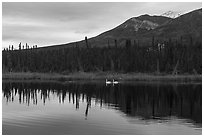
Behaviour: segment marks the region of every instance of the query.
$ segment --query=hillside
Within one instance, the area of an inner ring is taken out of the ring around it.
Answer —
[[[189,42],[189,38],[192,37],[195,43],[195,41],[197,41],[201,42],[202,34],[202,9],[198,9],[173,19],[168,17],[160,16],[151,16],[146,14],[138,17],[133,17],[129,19],[120,25],[110,30],[100,34],[98,36],[94,37],[88,39],[88,42],[91,47],[95,47],[114,46],[115,44],[115,40],[117,40],[117,45],[120,46],[124,46],[126,41],[126,39],[131,39],[133,44],[133,39],[137,42],[142,46],[150,45],[153,36],[158,40],[164,41],[169,40],[169,38],[178,40],[182,37],[184,41]],[[76,46],[81,47],[86,47],[85,41],[83,39],[82,41],[78,41],[76,42],[63,44],[59,45],[55,45],[47,47],[43,47],[42,49],[47,49],[60,48]]]
[[[169,39],[167,38],[177,39],[175,38],[180,39],[180,37],[189,42],[189,40],[191,36],[194,40],[201,41],[202,37],[202,9],[199,9],[186,14],[182,15],[179,17],[171,20],[165,24],[162,25],[158,27],[154,30],[143,35],[145,37],[149,37],[154,36],[160,38],[164,38]]]
[[[171,18],[160,16],[151,16],[146,14],[138,17],[133,17],[129,19],[120,25],[110,30],[100,34],[98,36],[91,38],[88,39],[90,46],[95,46],[99,47],[108,46],[108,42],[110,46],[113,46],[115,44],[114,41],[115,39],[118,40],[118,44],[120,45],[124,45],[125,40],[128,39],[138,39],[141,35],[146,33],[169,21],[171,20]],[[85,41],[83,40],[81,41],[79,41],[71,43],[63,44],[59,45],[55,45],[47,47],[42,47],[45,48],[61,48],[73,46],[76,46],[76,44],[81,47],[86,47],[85,45]]]
[[[119,45],[124,45],[126,39],[136,39],[140,38],[141,35],[146,33],[154,29],[167,22],[172,19],[165,17],[159,16],[141,15],[143,16],[135,17],[131,18],[115,28],[106,32],[105,32],[90,40],[91,43],[96,43],[96,45],[100,46],[104,45],[102,46],[108,45],[108,40],[110,44],[110,45],[114,45],[114,41],[115,39],[118,40]]]

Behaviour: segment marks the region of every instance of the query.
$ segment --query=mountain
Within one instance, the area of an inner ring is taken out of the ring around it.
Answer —
[[[158,16],[152,16],[145,14],[147,15],[138,16],[140,17],[135,17],[131,18],[115,28],[111,30],[106,32],[99,35],[100,38],[116,38],[114,37],[121,38],[125,38],[134,37],[142,33],[144,33],[154,29],[172,19],[170,19],[170,18]]]
[[[168,38],[178,38],[182,36],[184,38],[189,39],[189,37],[192,37],[197,40],[201,41],[202,35],[202,9],[199,9],[180,16],[174,19],[170,20],[166,23],[158,27],[150,32],[146,33],[147,34],[142,36],[144,37],[153,36],[157,37]]]
[[[160,15],[162,16],[170,18],[176,18],[182,15],[182,13],[175,11],[168,11]]]
[[[93,38],[89,39],[90,43],[92,43],[93,46],[107,46],[109,42],[110,47],[111,45],[112,47],[115,43],[114,42],[115,39],[118,40],[118,44],[120,45],[124,45],[126,39],[138,39],[142,36],[141,35],[153,30],[163,24],[166,23],[171,20],[171,18],[159,16],[151,16],[146,14],[138,17],[133,17],[129,19],[120,25],[113,29],[105,32]]]
[[[91,47],[95,47],[114,46],[115,44],[115,40],[117,40],[118,47],[119,46],[124,46],[127,38],[128,39],[139,41],[140,45],[144,46],[147,45],[151,44],[151,41],[153,36],[158,40],[168,40],[169,38],[174,39],[180,39],[180,37],[184,38],[184,40],[189,40],[190,37],[192,37],[194,41],[198,41],[201,42],[202,38],[202,9],[199,9],[182,15],[176,18],[172,18],[161,16],[151,16],[146,14],[138,17],[133,17],[129,19],[120,25],[110,30],[100,34],[98,36],[94,37],[88,39],[88,42]],[[80,47],[86,47],[85,40],[84,40],[76,42],[64,44],[60,45],[51,46],[48,48],[56,48],[65,47],[76,46],[76,43]]]

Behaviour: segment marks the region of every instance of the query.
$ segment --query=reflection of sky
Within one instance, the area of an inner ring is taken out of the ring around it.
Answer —
[[[66,43],[78,40],[82,40],[85,36],[92,37],[97,35],[103,32],[113,28],[130,18],[144,14],[156,15],[160,15],[165,12],[170,10],[182,12],[187,12],[201,7],[201,3],[159,3],[21,3],[16,3],[12,2],[6,3],[4,2],[2,7],[3,11],[2,16],[2,25],[3,31],[2,38],[2,42],[3,47],[8,47],[9,44],[13,44],[16,49],[21,41],[24,45],[27,41],[27,43],[32,45],[37,44],[40,46],[55,44]]]
[[[38,92],[38,102],[35,106],[31,100],[29,107],[26,103],[19,103],[19,96],[14,96],[14,102],[6,102],[6,98],[3,98],[2,102],[3,120],[3,134],[5,134],[7,130],[16,134],[201,134],[201,129],[195,130],[191,122],[187,126],[185,118],[182,120],[175,117],[171,119],[165,121],[147,120],[142,119],[139,117],[130,117],[121,112],[120,110],[114,109],[113,105],[103,104],[101,106],[100,102],[93,98],[91,102],[91,106],[89,108],[87,117],[85,116],[85,112],[87,105],[87,100],[82,101],[82,98],[79,99],[79,109],[76,109],[76,101],[74,104],[71,96],[69,103],[68,97],[67,93],[64,102],[59,103],[59,97],[57,93],[51,94],[44,104],[40,98],[42,93]]]

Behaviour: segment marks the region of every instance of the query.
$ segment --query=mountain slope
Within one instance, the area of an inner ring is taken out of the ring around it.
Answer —
[[[166,23],[171,20],[171,18],[159,16],[151,16],[146,14],[138,17],[135,17],[131,18],[115,28],[111,30],[105,32],[93,38],[89,39],[93,46],[98,46],[102,47],[103,46],[107,46],[109,42],[110,47],[114,45],[114,41],[115,39],[118,40],[118,45],[124,45],[126,39],[141,39],[141,35],[146,33]]]
[[[100,38],[107,38],[105,37],[116,38],[114,37],[123,38],[134,37],[141,33],[148,32],[148,31],[156,28],[166,22],[170,20],[170,18],[158,16],[141,15],[143,16],[135,17],[131,18],[115,28],[111,30],[106,32],[99,35]]]
[[[198,9],[186,14],[182,15],[177,18],[171,20],[165,24],[158,27],[154,30],[153,30],[145,35],[143,36],[146,37],[150,36],[149,37],[153,35],[157,37],[170,38],[177,38],[182,36],[184,38],[189,38],[190,36],[201,40],[202,34],[202,9]]]
[[[117,41],[118,46],[124,46],[125,44],[126,39],[136,40],[138,41],[139,40],[141,46],[143,46],[151,44],[151,41],[153,36],[157,39],[168,40],[169,38],[174,39],[179,39],[182,35],[182,38],[187,39],[190,37],[194,38],[193,39],[193,40],[201,42],[202,38],[202,9],[198,9],[193,11],[186,14],[184,14],[174,19],[166,17],[160,16],[154,16],[144,15],[137,17],[135,17],[131,18],[120,25],[95,37],[91,38],[88,39],[88,42],[91,47],[95,47],[114,46],[115,42],[116,39]],[[63,48],[65,47],[76,46],[76,42],[72,43],[70,43],[61,45],[57,45],[49,47],[50,48],[58,48],[62,47]],[[83,39],[82,41],[78,41],[77,44],[80,47],[86,47],[85,41]]]

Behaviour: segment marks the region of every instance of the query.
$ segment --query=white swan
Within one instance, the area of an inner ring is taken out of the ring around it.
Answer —
[[[118,84],[119,82],[118,81],[114,81],[114,78],[112,83],[114,84]]]
[[[107,80],[106,78],[106,84],[111,84],[112,82]]]

